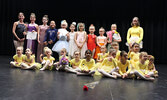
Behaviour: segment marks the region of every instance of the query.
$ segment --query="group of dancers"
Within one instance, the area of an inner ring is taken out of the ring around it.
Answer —
[[[50,21],[50,26],[47,25],[48,19],[46,15],[42,18],[43,24],[38,26],[35,22],[36,18],[34,13],[30,14],[30,18],[31,24],[24,24],[24,15],[22,12],[18,14],[19,21],[15,22],[13,26],[14,44],[16,49],[16,53],[13,57],[14,61],[9,62],[14,67],[18,67],[22,69],[27,69],[46,70],[46,69],[50,70],[65,71],[77,74],[78,75],[89,75],[91,76],[96,75],[100,75],[115,79],[118,78],[134,78],[148,80],[153,81],[155,77],[158,77],[158,72],[155,67],[154,62],[154,58],[152,55],[148,55],[147,52],[139,52],[143,44],[142,40],[143,38],[143,30],[140,26],[138,17],[134,17],[131,24],[133,26],[128,30],[127,37],[127,42],[126,44],[129,48],[129,52],[119,50],[119,42],[122,42],[119,32],[117,32],[117,24],[111,24],[111,30],[106,32],[104,28],[102,26],[99,30],[99,36],[95,36],[95,27],[92,23],[89,27],[89,35],[85,30],[85,23],[77,23],[77,27],[75,22],[69,25],[70,32],[67,31],[68,24],[65,20],[61,21],[61,29],[56,29],[55,21]],[[23,54],[24,51],[23,46],[25,49],[25,54]],[[108,36],[104,36],[105,32]],[[74,29],[77,28],[77,31]],[[37,62],[34,60],[37,59]]]

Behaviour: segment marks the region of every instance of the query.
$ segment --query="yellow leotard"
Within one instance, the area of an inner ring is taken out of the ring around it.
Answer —
[[[155,65],[153,64],[150,65],[149,63],[148,68],[148,72],[154,72],[154,74],[158,74],[158,71],[156,70],[154,70]]]
[[[53,57],[49,57],[51,58],[44,57],[43,60],[49,60],[50,62],[50,63],[54,61],[56,59]]]
[[[30,66],[31,65],[35,63],[35,55],[31,55],[29,59],[26,55],[24,59],[26,61],[24,62],[31,63]],[[32,61],[33,62],[31,62],[31,61]]]
[[[18,62],[17,63],[17,64],[14,65],[16,66],[20,66],[20,65],[24,60],[25,55],[23,55],[23,54],[19,57],[17,54],[13,56],[14,61]]]
[[[86,59],[83,59],[80,64],[79,67],[81,70],[94,70],[95,68],[95,61],[96,60],[92,59],[88,62],[87,63]]]
[[[130,58],[130,64],[131,62],[133,69],[134,67],[136,62],[139,61],[139,57],[140,53],[139,52],[137,53],[133,52],[129,52],[128,54],[128,58]]]
[[[122,64],[119,60],[117,64],[119,68],[119,72],[122,76],[124,73],[128,73],[126,74],[130,73],[131,69],[130,62],[128,59],[126,62],[126,64]],[[128,71],[126,71],[126,70],[128,66]]]
[[[74,64],[74,66],[79,66],[81,62],[81,58],[77,63],[75,60],[76,59],[72,59],[70,62],[71,65]]]
[[[30,65],[30,66],[34,64],[36,65],[36,68],[34,69],[40,69],[42,67],[41,64],[35,62],[35,55],[31,55],[29,59],[26,55],[24,59],[26,61],[24,62],[31,63]],[[32,61],[33,62],[31,62],[31,61]]]
[[[144,35],[143,30],[143,28],[138,26],[136,28],[135,26],[130,28],[129,29],[127,35],[127,42],[130,43],[130,37],[139,37],[139,40],[136,41],[136,43],[140,43],[141,42],[143,38],[143,33]]]
[[[116,59],[119,60],[121,51],[119,49],[116,54]]]
[[[102,54],[104,53],[98,53],[98,56],[99,60],[104,60],[104,57],[105,59],[108,55],[108,53]],[[100,61],[99,63],[101,63]]]
[[[112,69],[117,67],[117,63],[115,59],[113,57],[112,61],[109,61],[109,58],[105,58],[102,63],[102,68],[100,68],[107,72],[109,72],[107,73],[111,72]]]
[[[148,73],[148,61],[144,61],[146,62],[143,64],[139,61],[137,61],[135,65],[135,69],[144,75]]]

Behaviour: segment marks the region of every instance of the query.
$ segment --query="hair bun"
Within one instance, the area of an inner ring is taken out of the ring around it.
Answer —
[[[72,22],[73,25],[76,26],[76,22]]]

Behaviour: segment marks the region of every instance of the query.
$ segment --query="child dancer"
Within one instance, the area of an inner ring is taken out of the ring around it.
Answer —
[[[65,48],[64,48],[62,49],[61,49],[60,53],[59,62],[55,62],[54,65],[56,68],[56,70],[60,70],[64,71],[66,66],[67,68],[69,64],[69,59],[67,55],[66,57],[67,52]]]
[[[129,74],[131,70],[130,60],[129,62],[128,57],[128,55],[126,51],[121,51],[120,55],[120,59],[117,63],[117,64],[119,68],[119,73],[123,79],[126,78],[128,78]],[[126,72],[126,70],[128,66],[128,70]]]
[[[75,35],[75,42],[78,48],[77,47],[78,52],[79,50],[81,54],[81,59],[85,57],[85,54],[84,54],[87,49],[87,45],[86,40],[87,34],[85,30],[85,26],[84,23],[78,23],[77,28],[77,33]]]
[[[36,35],[37,36],[38,35],[39,36],[38,29],[39,29],[38,25],[35,22],[36,21],[36,17],[34,13],[31,13],[31,15],[30,15],[30,21],[32,22],[30,24],[28,24],[27,29],[28,32],[33,32],[33,34],[35,34],[34,36]],[[36,47],[37,47],[37,40],[36,39],[27,39],[27,48],[30,48],[31,49],[33,54],[36,54],[36,50],[38,49]],[[36,34],[37,31],[37,34]],[[35,38],[33,37],[33,38]],[[34,33],[35,32],[35,33]],[[28,37],[28,36],[27,37]]]
[[[119,46],[118,42],[112,42],[111,45],[112,48],[116,50],[116,60],[119,60],[120,56],[120,52],[122,51],[119,50]]]
[[[98,53],[98,56],[96,60],[98,63],[102,63],[103,61],[108,55],[106,52],[106,47],[105,46],[101,46],[100,51],[101,49],[101,53]]]
[[[96,60],[97,64],[96,62],[96,70],[95,75],[101,75],[98,71],[98,69],[102,67],[102,63],[104,59],[108,56],[108,53],[106,53],[106,47],[104,46],[102,46],[100,50],[101,50],[101,53],[98,53],[98,56]]]
[[[154,57],[151,55],[149,55],[148,58],[149,62],[148,67],[148,75],[151,76],[158,77],[158,72],[155,67],[154,62]]]
[[[23,48],[25,37],[25,32],[26,24],[24,22],[25,17],[23,13],[21,11],[18,15],[19,21],[14,22],[12,31],[14,36],[14,42],[13,40],[14,43],[15,49],[16,51],[17,47],[22,46]]]
[[[40,70],[43,70],[47,69],[52,70],[53,68],[53,63],[55,59],[55,58],[51,56],[52,54],[52,53],[51,49],[50,49],[46,47],[44,51],[46,56],[47,57],[43,57],[43,58],[44,59],[40,58],[43,66],[42,67]],[[42,55],[41,54],[41,56],[42,56]]]
[[[145,79],[143,80],[148,80],[153,81],[154,79],[154,78],[149,76],[148,73],[148,63],[150,62],[147,62],[148,57],[146,52],[141,52],[139,56],[139,60],[140,61],[136,62],[135,67],[135,73],[134,71],[135,75],[136,75],[140,78]]]
[[[121,42],[122,41],[121,38],[120,34],[117,32],[117,25],[116,24],[112,24],[111,27],[111,31],[108,31],[107,34],[107,38],[108,42],[107,40],[108,44],[108,51],[111,47],[111,43],[114,42]]]
[[[99,35],[96,40],[97,42],[96,50],[95,53],[94,58],[97,59],[98,55],[97,57],[98,53],[100,53],[100,49],[102,46],[106,46],[107,42],[107,38],[104,36],[105,30],[105,29],[101,27],[99,30],[100,37]]]
[[[55,42],[56,42],[57,32],[58,30],[54,27],[56,27],[55,21],[51,21],[50,24],[49,30],[48,28],[46,31],[46,33],[44,39],[44,45],[48,47],[48,48],[52,48]],[[58,56],[58,54],[53,52],[53,57],[57,58]],[[56,60],[57,60],[57,59],[56,58]]]
[[[44,44],[43,42],[45,37],[46,31],[49,27],[47,24],[48,22],[48,16],[46,15],[44,15],[42,19],[43,25],[39,25],[39,29],[38,42],[37,56],[37,62],[40,62],[40,54],[43,54]]]
[[[72,58],[74,54],[74,51],[78,50],[77,49],[77,47],[74,40],[76,32],[75,33],[75,29],[76,23],[74,21],[70,26],[71,33],[70,31],[69,36],[70,34],[69,38],[70,36],[69,45],[69,54],[68,52],[69,59],[73,59]]]
[[[67,52],[69,51],[69,43],[67,42],[69,39],[69,33],[66,29],[68,25],[66,21],[67,20],[63,20],[62,22],[61,20],[61,27],[62,28],[58,29],[58,37],[59,41],[57,41],[54,45],[52,49],[53,51],[59,53],[60,54],[61,49],[64,48],[68,51]]]
[[[16,53],[13,57],[14,61],[11,61],[10,63],[12,67],[20,67],[21,63],[24,61],[25,55],[21,54],[23,53],[23,47],[18,47],[17,46]]]
[[[70,63],[72,67],[66,67],[65,71],[66,70],[68,72],[77,73],[78,70],[79,72],[79,66],[81,62],[80,56],[80,52],[79,51],[75,51],[74,54],[74,59],[71,60]]]
[[[95,61],[96,60],[92,59],[92,52],[90,50],[86,50],[85,55],[85,59],[82,60],[79,66],[80,69],[77,73],[77,75],[92,75],[96,72],[94,71],[95,69]]]
[[[96,46],[96,35],[94,34],[95,30],[95,27],[92,23],[89,28],[89,32],[90,32],[87,37],[87,45],[88,49],[92,51],[92,57],[94,57],[95,50]]]
[[[35,63],[35,55],[32,55],[32,52],[28,47],[25,52],[26,54],[24,60],[25,61],[21,64],[21,68],[24,69],[40,69],[41,67],[42,66],[38,63]]]
[[[64,47],[61,51],[61,56],[59,58],[59,62],[57,67],[55,68],[58,70],[64,71],[66,67],[69,67],[69,60],[67,55],[66,57],[67,53],[67,52],[65,48]]]
[[[116,55],[116,50],[114,49],[110,49],[109,52],[109,57],[105,58],[102,63],[102,67],[97,70],[103,75],[111,78],[112,78],[116,79],[118,75],[118,77],[120,77],[122,76],[117,73],[119,69],[117,66],[117,63],[115,59],[114,59]]]
[[[132,47],[128,53],[128,58],[130,58],[130,62],[132,66],[132,69],[134,69],[135,63],[140,60],[139,59],[140,52],[139,54],[140,48],[138,43],[134,43],[132,46]]]

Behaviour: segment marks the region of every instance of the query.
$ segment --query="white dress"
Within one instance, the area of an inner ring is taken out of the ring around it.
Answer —
[[[60,52],[64,47],[67,51],[68,53],[69,50],[69,43],[67,41],[67,36],[65,35],[69,32],[65,29],[59,29],[58,32],[60,32],[59,37],[59,41],[56,42],[52,48],[53,51],[60,53]]]
[[[69,51],[68,55],[71,56],[73,56],[75,51],[77,50],[77,46],[74,40],[75,39],[75,35],[76,33],[75,32],[71,33],[73,32],[68,33],[70,34],[69,47]]]

